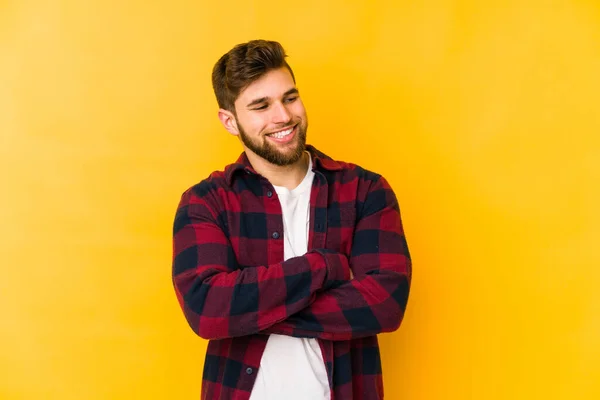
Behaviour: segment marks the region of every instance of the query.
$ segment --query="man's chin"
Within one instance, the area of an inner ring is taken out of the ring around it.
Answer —
[[[265,159],[273,164],[280,166],[286,166],[293,165],[301,159],[303,152],[299,152],[295,148],[293,152],[285,153],[280,152],[276,155],[274,154],[270,154],[269,157],[265,157]]]

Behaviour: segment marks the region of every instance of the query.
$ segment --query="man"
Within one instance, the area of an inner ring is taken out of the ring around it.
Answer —
[[[411,261],[404,235],[397,200],[387,181],[381,176],[352,164],[334,160],[306,143],[307,116],[283,48],[278,42],[257,40],[238,45],[219,59],[213,70],[213,85],[219,107],[218,116],[226,130],[240,139],[244,150],[236,162],[211,175],[183,193],[174,221],[173,281],[179,303],[189,324],[196,334],[209,340],[204,366],[202,399],[270,400],[383,399],[383,385],[377,334],[396,330],[401,323],[408,297],[411,278]]]

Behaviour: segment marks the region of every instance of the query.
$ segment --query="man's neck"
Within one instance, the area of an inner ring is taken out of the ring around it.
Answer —
[[[306,175],[309,163],[309,154],[305,151],[298,161],[293,164],[285,166],[280,166],[270,163],[252,152],[246,149],[246,153],[249,161],[252,166],[257,172],[268,180],[272,185],[284,187],[291,190],[297,187],[302,181]]]

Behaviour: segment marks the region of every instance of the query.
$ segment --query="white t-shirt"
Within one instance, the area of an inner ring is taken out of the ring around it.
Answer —
[[[269,338],[261,360],[259,371],[249,400],[330,400],[330,391],[327,374],[320,347],[316,339],[298,338],[282,335],[272,334]],[[307,252],[310,215],[310,197],[312,184],[314,177],[311,159],[305,178],[297,187],[291,190],[283,187],[274,186],[283,210],[284,240],[284,255],[285,261],[291,257],[302,256]]]

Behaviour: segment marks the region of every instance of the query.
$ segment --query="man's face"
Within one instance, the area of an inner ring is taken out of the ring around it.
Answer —
[[[306,134],[308,123],[304,107],[289,70],[285,67],[269,71],[259,79],[255,81],[240,93],[234,104],[237,116],[236,122],[240,137],[246,149],[251,151],[270,163],[281,166],[292,164],[299,160],[305,150]]]

